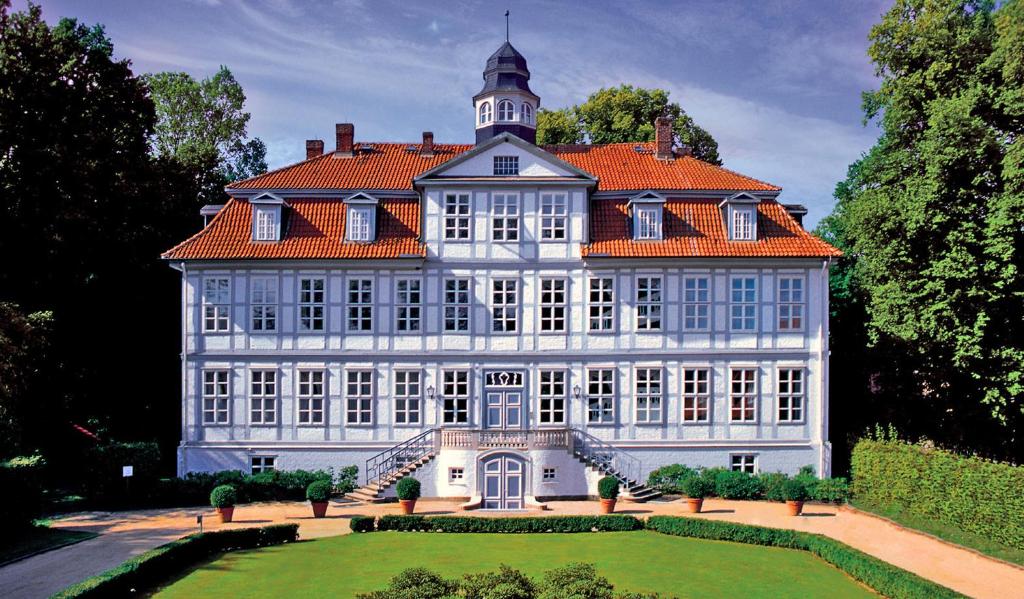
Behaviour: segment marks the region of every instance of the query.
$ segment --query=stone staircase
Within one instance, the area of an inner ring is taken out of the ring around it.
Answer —
[[[619,499],[629,502],[642,503],[661,496],[661,492],[647,486],[641,482],[642,466],[637,458],[595,437],[577,429],[571,429],[572,442],[570,450],[574,457],[592,470],[618,479],[625,492]]]
[[[367,484],[345,495],[347,498],[366,503],[378,503],[386,501],[384,494],[385,490],[434,459],[438,450],[438,429],[431,429],[384,451],[366,461],[366,470]]]

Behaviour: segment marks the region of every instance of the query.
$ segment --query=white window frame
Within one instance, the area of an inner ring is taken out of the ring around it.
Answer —
[[[539,369],[538,374],[538,425],[542,427],[549,426],[563,426],[567,423],[568,391],[567,387],[568,375],[566,369]]]
[[[444,197],[444,241],[449,242],[467,242],[472,241],[472,212],[470,194],[466,193],[446,193]]]
[[[230,331],[231,291],[231,278],[227,276],[203,277],[202,305],[203,309],[203,333],[224,333]]]
[[[683,329],[690,331],[709,331],[711,326],[711,278],[707,276],[684,276],[683,281]]]
[[[588,331],[606,333],[615,331],[616,318],[615,291],[615,278],[611,276],[590,276],[588,280]]]
[[[504,99],[497,102],[497,110],[496,112],[497,122],[513,122],[515,119],[515,104],[510,100]]]
[[[641,275],[636,277],[635,309],[636,325],[636,331],[659,331],[663,330],[664,311],[663,307],[664,297],[664,278],[660,275]]]
[[[752,366],[738,366],[729,368],[729,421],[733,423],[750,424],[756,424],[758,421],[759,369]]]
[[[756,208],[753,206],[731,206],[731,211],[730,226],[731,240],[740,241],[754,241],[756,228]]]
[[[466,332],[470,331],[471,303],[471,279],[458,277],[444,278],[443,316],[443,332]]]
[[[682,384],[682,422],[689,424],[705,424],[711,422],[711,369],[707,367],[684,367],[683,371]]]
[[[255,241],[278,241],[278,216],[280,212],[280,207],[275,207],[255,206],[255,220],[253,237]]]
[[[321,426],[325,425],[326,405],[326,392],[327,388],[326,371],[321,368],[308,369],[304,368],[297,370],[296,384],[297,410],[297,426]]]
[[[758,330],[758,320],[757,316],[758,306],[758,276],[750,274],[734,275],[730,278],[730,323],[730,330],[736,332],[753,332]],[[748,286],[747,282],[752,282],[752,286]]]
[[[276,369],[252,368],[249,374],[249,421],[252,426],[273,426],[277,424],[278,382],[278,373]]]
[[[778,277],[777,306],[778,312],[777,325],[779,331],[803,331],[805,326],[805,288],[803,276],[783,275]]]
[[[566,193],[558,192],[554,193],[541,193],[540,225],[540,242],[563,242],[568,240],[568,197]]]
[[[729,469],[733,471],[739,471],[746,472],[750,474],[756,474],[759,472],[758,463],[758,454],[736,453],[730,453]]]
[[[634,388],[635,424],[640,425],[660,424],[663,420],[665,398],[664,369],[660,367],[639,366],[634,368]]]
[[[568,279],[559,277],[545,277],[540,279],[540,291],[539,314],[540,321],[539,332],[544,333],[563,333],[567,331],[568,313]]]
[[[407,279],[396,279],[395,293],[396,319],[396,333],[415,333],[421,331],[422,315],[422,279]]]
[[[522,102],[520,109],[520,121],[527,124],[532,124],[533,120],[533,109],[529,102]]]
[[[451,484],[458,484],[462,485],[466,484],[465,479],[465,467],[449,467],[448,472],[448,482]]]
[[[520,287],[518,279],[496,278],[491,281],[491,332],[497,334],[519,334],[519,319],[518,315],[520,300]]]
[[[616,369],[611,367],[594,367],[586,369],[587,399],[587,419],[588,425],[611,425],[615,424]]]
[[[776,385],[778,409],[778,419],[779,423],[802,424],[806,419],[806,385],[807,379],[804,368],[798,367],[778,367],[777,372]]]
[[[368,243],[373,241],[375,237],[375,219],[376,205],[349,205],[346,226],[346,237],[348,241]]]
[[[492,225],[491,229],[493,241],[506,243],[519,241],[520,217],[520,206],[519,195],[514,193],[494,193],[492,200]]]
[[[344,390],[345,404],[345,421],[347,426],[374,426],[374,404],[376,383],[375,370],[354,368],[345,370]]]
[[[492,160],[492,176],[518,176],[520,172],[519,156],[511,155],[495,155]]]
[[[250,277],[250,331],[256,333],[274,332],[278,330],[277,323],[278,303],[279,297],[277,277],[260,275]]]
[[[470,369],[444,369],[442,373],[442,387],[441,391],[442,409],[442,422],[446,425],[465,426],[471,424],[470,413],[470,399],[472,391],[470,385]]]
[[[277,470],[276,456],[270,455],[252,455],[250,458],[250,474],[258,474],[268,472],[272,472]]]
[[[374,278],[360,278],[354,277],[347,280],[346,330],[350,332],[361,333],[373,331],[374,302]]]
[[[207,426],[227,426],[231,424],[231,373],[229,369],[211,369],[202,369],[202,425]]]
[[[297,329],[300,333],[305,332],[323,332],[326,327],[326,289],[327,285],[325,277],[307,277],[299,277],[298,318]]]
[[[546,466],[542,468],[542,483],[554,483],[558,481],[557,474],[557,467]]]
[[[395,369],[393,373],[394,422],[395,426],[421,426],[423,419],[422,371],[414,369]]]
[[[484,124],[488,123],[492,121],[492,110],[490,101],[486,101],[481,103],[479,109],[479,124]]]
[[[637,226],[636,239],[641,240],[658,240],[662,239],[662,206],[638,205],[633,208],[636,212],[636,220]]]

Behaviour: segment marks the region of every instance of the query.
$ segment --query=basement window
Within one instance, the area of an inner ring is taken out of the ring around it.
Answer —
[[[449,482],[452,483],[460,484],[464,482],[465,478],[464,468],[460,467],[453,467],[449,469]]]
[[[264,472],[271,472],[276,470],[276,457],[272,456],[251,456],[251,474],[258,474]]]

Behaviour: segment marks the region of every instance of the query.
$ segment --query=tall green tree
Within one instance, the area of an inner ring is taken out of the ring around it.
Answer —
[[[646,89],[624,84],[614,88],[603,88],[590,95],[584,104],[553,111],[544,110],[538,111],[537,134],[539,144],[567,144],[582,143],[587,140],[593,143],[645,142],[655,140],[654,121],[661,116],[673,117],[673,130],[677,143],[691,148],[695,157],[714,164],[721,164],[717,143],[710,133],[695,123],[677,102],[670,102],[668,92],[660,89]]]
[[[32,426],[42,423],[44,414],[51,421],[60,414],[63,406],[47,381],[51,376],[51,371],[58,366],[50,354],[50,331],[52,324],[52,313],[42,312],[25,315],[16,304],[0,302],[0,459],[14,455],[20,452],[29,453],[36,448],[32,445],[34,437],[42,431]]]
[[[865,118],[879,120],[883,132],[875,147],[851,169],[850,177],[837,188],[835,211],[821,230],[851,257],[832,280],[864,309],[866,340],[875,347],[899,346],[906,355],[897,358],[914,365],[904,372],[915,398],[890,394],[891,402],[922,402],[932,408],[930,434],[954,443],[1007,447],[1019,455],[1021,427],[1024,422],[1024,184],[1024,10],[1020,1],[1011,0],[997,9],[989,0],[898,0],[871,31],[869,52],[881,81],[880,89],[864,94]],[[992,423],[1000,424],[999,435],[993,434]]]

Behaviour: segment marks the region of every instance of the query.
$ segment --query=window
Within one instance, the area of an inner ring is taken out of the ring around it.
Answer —
[[[533,119],[533,108],[528,102],[524,102],[521,106],[520,117],[521,122],[528,124],[532,123]]]
[[[469,422],[468,414],[469,394],[469,372],[465,370],[445,370],[442,377],[443,419],[444,424],[465,424]]]
[[[662,372],[660,368],[637,368],[636,373],[636,423],[656,423],[661,421],[662,385]]]
[[[421,280],[397,280],[396,289],[396,327],[399,332],[419,331],[421,316]]]
[[[730,420],[738,422],[754,422],[756,418],[756,400],[757,386],[756,377],[758,372],[754,369],[735,369],[731,371],[730,392]]]
[[[250,374],[250,423],[255,424],[276,424],[276,405],[277,395],[276,391],[277,373],[272,370],[253,370]]]
[[[490,102],[485,102],[480,105],[479,110],[479,124],[486,124],[492,120],[492,110]]]
[[[204,370],[203,375],[203,424],[227,424],[229,420],[229,405],[230,401],[229,390],[229,370]]]
[[[251,284],[251,330],[256,331],[276,331],[277,294],[277,280],[272,277],[253,277]]]
[[[470,198],[469,194],[447,194],[445,198],[445,229],[444,236],[446,240],[470,240]]]
[[[498,176],[514,176],[519,174],[519,156],[493,156],[493,175]]]
[[[541,240],[566,240],[567,203],[566,194],[542,194],[541,199]]]
[[[539,375],[540,380],[539,393],[540,402],[539,409],[539,421],[541,425],[560,424],[565,424],[566,384],[566,374],[564,370],[540,370]]]
[[[494,241],[517,241],[519,237],[519,205],[518,196],[514,194],[494,194],[492,226],[492,236]]]
[[[277,233],[277,208],[267,208],[257,207],[255,210],[256,222],[254,239],[257,241],[276,241],[278,236]]]
[[[421,420],[421,373],[417,371],[395,371],[394,393],[395,405],[395,424],[419,424]]]
[[[589,330],[594,331],[610,331],[614,329],[614,309],[613,278],[595,278],[589,278]]]
[[[684,281],[683,304],[683,325],[685,330],[707,330],[711,327],[709,318],[710,310],[710,281],[708,277],[685,277]]]
[[[448,478],[450,483],[463,484],[465,480],[464,468],[460,467],[451,467],[448,471]]]
[[[203,283],[204,332],[227,332],[229,328],[230,298],[230,279],[226,277],[218,277],[216,278],[204,278]]]
[[[349,241],[364,242],[372,241],[374,237],[373,232],[374,227],[373,218],[375,207],[369,206],[349,206],[348,211],[347,236]]]
[[[498,103],[498,121],[513,121],[515,114],[515,108],[513,103],[508,100],[503,100]]]
[[[779,369],[778,374],[778,392],[779,422],[803,422],[804,390],[804,373],[802,369]]]
[[[752,474],[756,474],[756,456],[751,454],[736,454],[730,456],[730,469],[733,471],[738,471]]]
[[[552,467],[544,467],[542,470],[542,482],[552,482],[556,481],[556,468]]]
[[[710,374],[709,369],[702,368],[698,369],[683,369],[683,422],[709,422],[710,393],[709,378]]]
[[[640,240],[656,240],[662,238],[661,211],[660,207],[647,206],[649,207],[635,207],[637,227],[636,238]]]
[[[751,331],[756,329],[756,277],[734,277],[731,281],[731,330],[736,331]]]
[[[324,370],[299,370],[298,375],[298,424],[303,425],[315,425],[324,424],[325,404]]]
[[[449,332],[464,332],[469,330],[469,312],[470,308],[469,279],[446,279],[444,293],[444,331]]]
[[[637,330],[661,330],[662,299],[662,277],[638,277],[637,282],[636,309],[637,323]]]
[[[325,278],[300,278],[299,283],[299,331],[323,331],[325,320]]]
[[[541,279],[540,311],[540,331],[545,332],[560,332],[566,330],[566,279]]]
[[[778,326],[779,330],[799,330],[803,328],[804,297],[803,279],[799,277],[784,277],[779,279],[779,302],[778,306],[779,316]]]
[[[737,240],[754,240],[754,209],[746,207],[734,207],[732,210],[732,239]]]
[[[513,332],[517,331],[518,292],[518,281],[514,280],[499,279],[493,281],[492,308],[493,313],[492,322],[492,331],[497,332]]]
[[[608,424],[613,422],[614,416],[613,410],[614,394],[614,369],[594,369],[587,372],[587,386],[588,422],[592,424]]]
[[[252,456],[250,461],[251,473],[253,474],[257,474],[265,472],[271,472],[276,470],[276,457],[270,456]]]
[[[373,281],[369,279],[350,279],[348,287],[348,331],[371,331],[373,314]]]
[[[372,424],[373,408],[373,371],[367,370],[346,371],[346,422],[351,425],[367,425]]]

